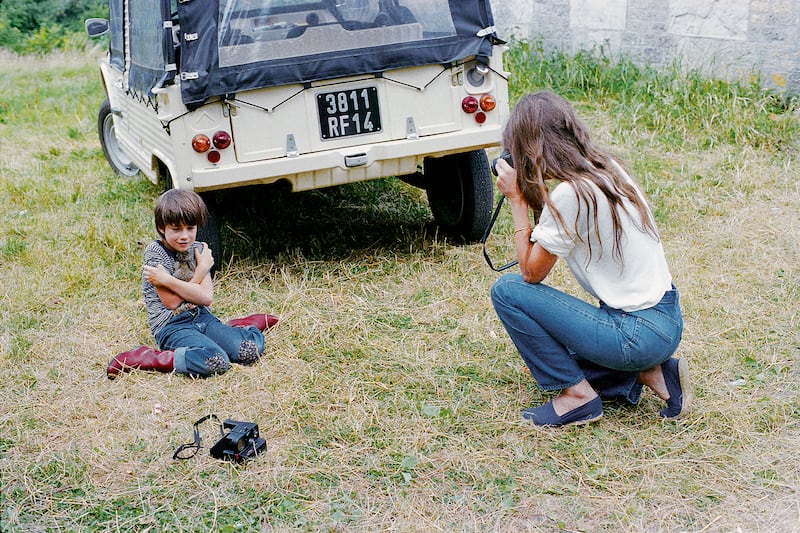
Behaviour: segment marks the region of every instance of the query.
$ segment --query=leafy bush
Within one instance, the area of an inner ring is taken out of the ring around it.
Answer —
[[[107,3],[99,0],[5,0],[0,5],[0,46],[18,53],[31,53],[40,54],[63,48],[85,48],[88,41],[83,35],[83,21],[90,17],[107,17],[108,13]]]

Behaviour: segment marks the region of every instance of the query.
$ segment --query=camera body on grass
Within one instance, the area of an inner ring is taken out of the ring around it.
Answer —
[[[226,419],[223,424],[223,428],[229,430],[210,450],[210,455],[214,458],[238,462],[253,458],[264,450],[266,446],[266,441],[259,436],[259,430],[257,424],[249,422],[243,422],[230,419]]]

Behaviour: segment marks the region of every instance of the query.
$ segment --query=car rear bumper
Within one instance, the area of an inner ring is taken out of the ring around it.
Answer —
[[[487,124],[477,130],[468,130],[445,134],[337,149],[300,155],[232,165],[222,165],[194,170],[192,177],[186,178],[186,182],[177,186],[202,191],[258,184],[268,184],[284,181],[290,183],[293,191],[301,191],[384,177],[405,175],[416,173],[421,160],[426,157],[438,157],[455,153],[467,152],[500,145],[502,126],[498,124]]]

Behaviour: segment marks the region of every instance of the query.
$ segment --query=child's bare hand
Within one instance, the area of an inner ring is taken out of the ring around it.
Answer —
[[[197,264],[198,269],[203,269],[207,271],[211,270],[214,264],[214,260],[212,251],[208,245],[208,244],[204,242],[200,242],[200,247],[195,249],[195,257]]]
[[[163,286],[172,276],[165,268],[163,265],[160,264],[155,267],[147,265],[143,265],[143,272],[146,280],[154,286]]]

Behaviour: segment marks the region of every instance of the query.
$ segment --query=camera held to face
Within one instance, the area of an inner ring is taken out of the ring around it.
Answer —
[[[502,154],[498,157],[492,160],[491,165],[491,170],[494,176],[498,176],[496,166],[498,160],[503,159],[513,168],[513,162],[511,154],[507,150],[503,150]]]

